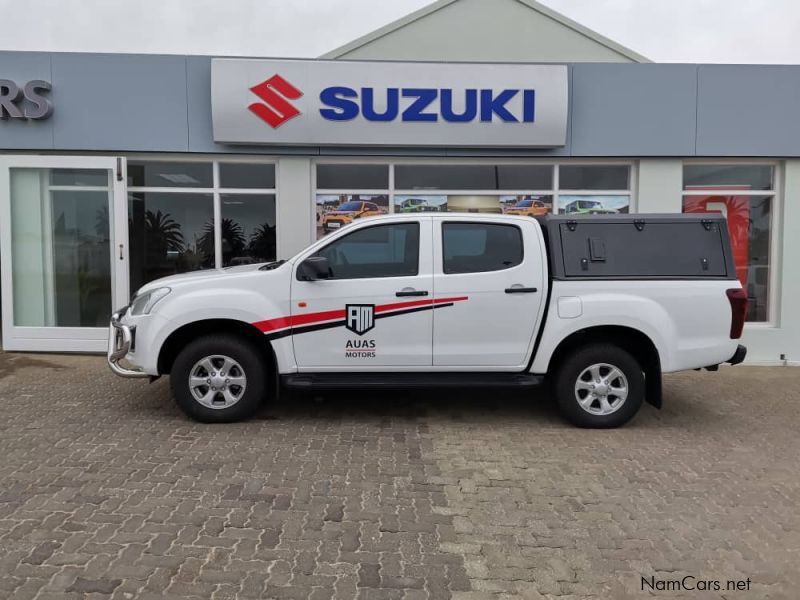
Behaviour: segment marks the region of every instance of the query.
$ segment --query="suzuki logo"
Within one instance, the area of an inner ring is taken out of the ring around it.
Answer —
[[[249,104],[249,110],[266,122],[274,129],[301,113],[287,100],[295,100],[302,97],[303,93],[279,75],[275,74],[270,78],[249,89],[265,102]]]
[[[374,327],[374,305],[368,305],[346,304],[346,319],[345,328],[359,335],[363,335]]]

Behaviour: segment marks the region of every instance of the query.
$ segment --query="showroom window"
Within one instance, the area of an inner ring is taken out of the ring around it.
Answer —
[[[359,218],[388,213],[451,212],[510,214],[534,217],[556,212],[562,214],[628,213],[630,209],[632,169],[629,163],[561,164],[527,163],[484,163],[472,162],[450,163],[319,163],[316,168],[316,231],[319,238]]]
[[[727,218],[737,276],[748,294],[748,311],[747,320],[751,322],[765,322],[769,320],[772,222],[775,209],[775,166],[771,164],[685,164],[683,172],[683,212],[722,212]]]
[[[131,158],[127,161],[131,291],[158,277],[200,269],[232,266],[270,261],[276,258],[276,221],[275,164],[238,161],[157,161]]]

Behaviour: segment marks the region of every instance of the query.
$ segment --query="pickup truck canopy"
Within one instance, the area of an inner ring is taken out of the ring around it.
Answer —
[[[538,218],[544,232],[550,260],[551,277],[558,280],[573,279],[735,279],[736,275],[726,220],[722,214],[709,213],[705,214],[685,214],[551,215]]]

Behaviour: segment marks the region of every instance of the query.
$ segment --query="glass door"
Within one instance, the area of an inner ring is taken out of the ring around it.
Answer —
[[[2,308],[3,346],[6,350],[27,351],[69,351],[100,352],[106,349],[108,321],[113,310],[128,303],[127,219],[123,177],[118,177],[116,157],[99,157],[0,156],[0,256],[2,280]]]

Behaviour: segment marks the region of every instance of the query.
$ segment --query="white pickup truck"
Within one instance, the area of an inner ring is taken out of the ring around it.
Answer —
[[[275,397],[283,386],[298,389],[438,387],[521,387],[550,382],[562,414],[579,427],[615,427],[631,420],[645,400],[661,407],[661,373],[740,363],[747,352],[738,342],[746,315],[746,296],[736,278],[727,228],[722,215],[612,215],[543,217],[419,213],[362,219],[319,241],[287,261],[177,275],[148,283],[111,320],[108,360],[113,372],[124,377],[156,377],[169,373],[175,400],[188,415],[203,422],[229,422],[251,416],[265,399]]]

